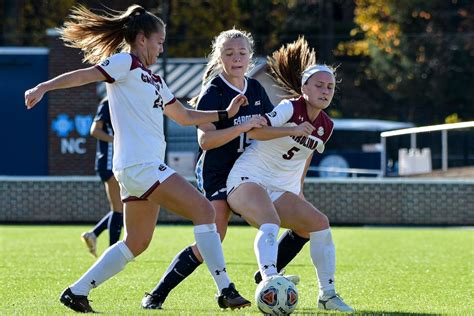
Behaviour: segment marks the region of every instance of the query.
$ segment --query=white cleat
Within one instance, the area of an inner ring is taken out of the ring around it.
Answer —
[[[332,310],[351,313],[355,312],[355,309],[346,304],[338,294],[334,294],[333,296],[324,296],[319,298],[318,303],[318,308],[322,310]]]
[[[97,238],[93,232],[85,232],[81,234],[81,238],[88,248],[89,252],[95,257],[97,258]]]

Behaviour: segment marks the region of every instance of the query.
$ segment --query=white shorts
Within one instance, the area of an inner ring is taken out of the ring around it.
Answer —
[[[164,163],[158,161],[155,162],[140,164],[129,167],[119,171],[114,172],[115,177],[119,183],[121,199],[124,202],[140,200],[146,200],[149,195],[163,182],[176,172]]]
[[[255,183],[259,185],[266,190],[272,202],[274,202],[283,195],[286,191],[274,189],[268,186],[261,180],[256,177],[246,176],[242,177],[235,173],[236,172],[231,172],[227,180],[227,196],[229,196],[233,190],[234,190],[239,186],[244,183]]]

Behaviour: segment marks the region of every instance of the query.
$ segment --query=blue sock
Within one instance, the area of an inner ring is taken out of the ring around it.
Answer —
[[[98,222],[92,231],[95,235],[97,237],[105,230],[108,228],[108,224],[110,216],[112,215],[112,211],[110,211]]]
[[[110,246],[116,243],[120,238],[121,233],[123,225],[123,217],[122,213],[117,212],[113,210],[108,222],[109,238],[109,240]]]

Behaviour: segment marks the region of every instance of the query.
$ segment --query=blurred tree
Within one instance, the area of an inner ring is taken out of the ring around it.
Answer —
[[[78,3],[83,4],[93,9],[104,9],[105,7],[117,10],[124,10],[130,5],[136,3],[141,5],[150,10],[156,10],[157,5],[157,1],[151,0],[50,0],[46,1],[28,0],[5,0],[0,2],[0,28],[1,32],[0,41],[0,46],[42,46],[46,45],[46,30],[49,28],[55,28],[61,26],[69,13],[71,7]]]
[[[3,2],[4,6],[0,8],[0,13],[5,17],[0,20],[0,29],[2,29],[2,36],[0,42],[1,45],[10,46],[43,46],[45,43],[45,30],[60,25],[68,13],[69,9],[76,3],[76,0],[52,0],[46,1],[24,0],[7,0]]]
[[[277,0],[269,1],[247,0],[239,0],[239,7],[241,11],[241,23],[243,28],[251,33],[255,41],[255,50],[257,55],[264,56],[270,53],[281,44],[283,40],[280,36],[288,9],[287,1],[281,1]]]
[[[398,112],[398,116],[410,121],[429,124],[443,122],[451,113],[458,113],[460,120],[474,119],[474,107],[472,103],[474,96],[474,58],[474,21],[473,17],[474,2],[467,0],[434,0],[430,1],[420,0],[356,0],[355,21],[358,27],[351,32],[354,37],[354,41],[339,45],[339,53],[350,55],[366,55],[370,57],[370,61],[365,69],[365,78],[375,80],[386,93],[390,94],[397,104],[397,109],[387,108],[387,113]]]
[[[209,0],[205,1],[195,0],[186,1],[182,0],[171,0],[169,3],[169,19],[167,23],[167,44],[169,57],[205,57],[210,51],[212,39],[222,31],[232,28],[233,26],[240,27],[240,12],[237,4],[237,0],[224,1],[216,0]]]

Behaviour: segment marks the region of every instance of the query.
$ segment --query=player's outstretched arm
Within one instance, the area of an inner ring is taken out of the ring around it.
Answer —
[[[234,97],[229,105],[226,110],[222,111],[204,111],[189,109],[183,106],[180,101],[175,101],[174,103],[170,104],[165,107],[164,114],[171,118],[179,124],[184,126],[195,125],[199,125],[214,122],[232,117],[236,114],[241,106],[248,104],[247,98],[243,95],[239,95]]]
[[[62,89],[80,86],[90,83],[95,82],[102,81],[106,79],[102,73],[97,69],[94,66],[89,68],[81,69],[62,74],[50,80],[43,82],[39,84],[35,87],[26,91],[24,96],[25,98],[25,106],[29,109],[33,108],[38,102],[40,102],[44,95],[46,93],[53,90]]]
[[[229,142],[238,137],[243,133],[245,133],[254,128],[261,128],[262,126],[266,126],[266,122],[264,118],[260,117],[254,117],[242,124],[233,126],[227,128],[221,129],[216,129],[215,125],[210,123],[198,126],[198,142],[200,147],[204,150],[208,150],[219,147]]]
[[[313,132],[315,128],[308,122],[304,122],[296,126],[288,127],[274,127],[268,126],[256,129],[252,129],[252,130],[248,132],[248,136],[253,139],[260,140],[269,140],[282,137],[289,136],[308,136]]]

